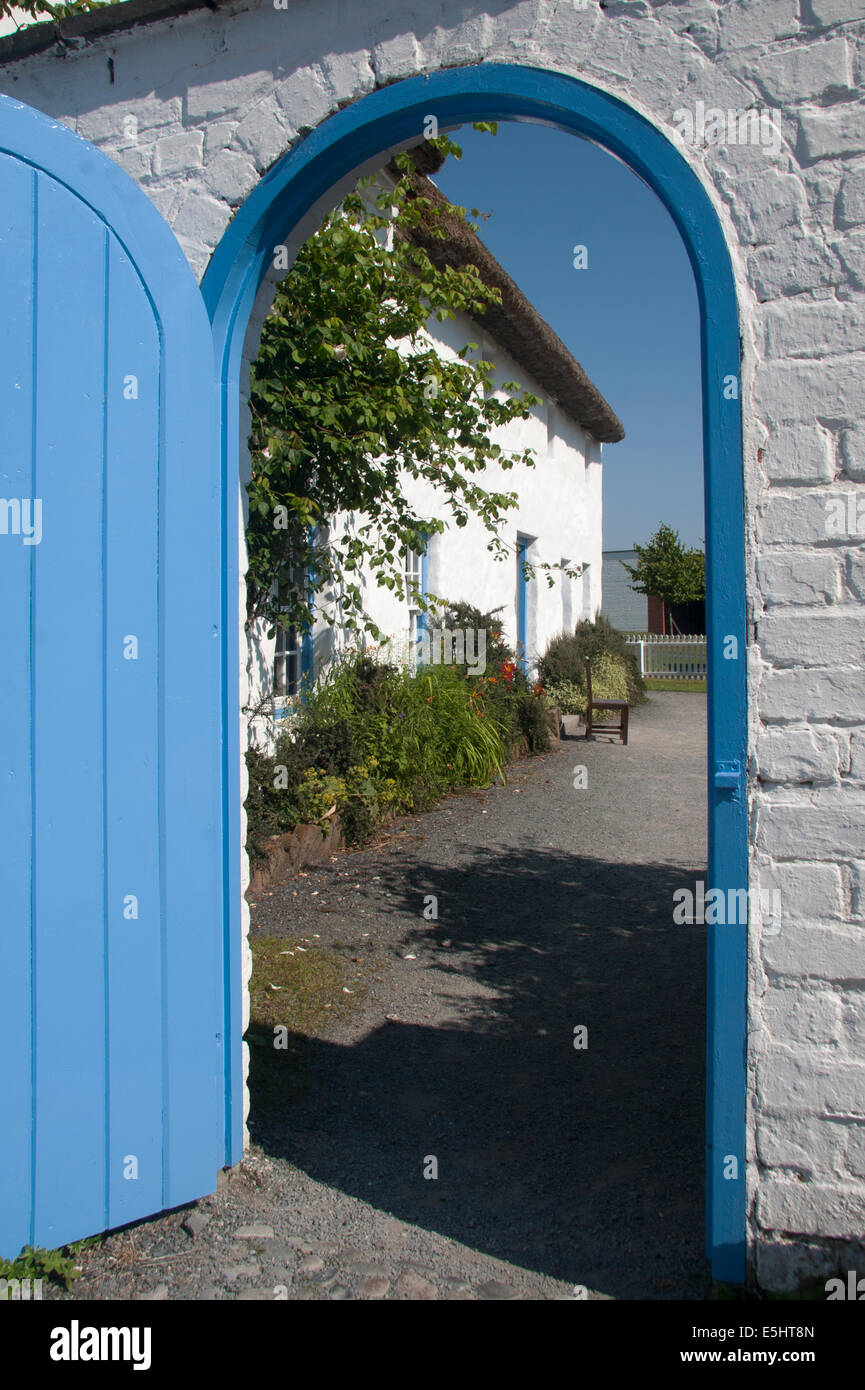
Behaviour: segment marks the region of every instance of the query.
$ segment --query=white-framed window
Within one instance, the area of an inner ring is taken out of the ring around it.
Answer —
[[[283,699],[300,695],[304,677],[310,674],[311,662],[311,640],[295,624],[287,627],[277,626],[273,674],[273,695],[282,703]],[[305,583],[305,574],[302,566],[294,565],[291,581],[296,590],[302,591]]]
[[[281,627],[277,628],[274,664],[274,695],[279,696],[294,696],[300,692],[302,672],[302,644],[297,628],[292,626],[287,629]]]

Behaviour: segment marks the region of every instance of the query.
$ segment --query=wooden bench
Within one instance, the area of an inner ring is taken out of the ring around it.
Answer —
[[[590,660],[585,661],[586,673],[587,701],[585,739],[591,739],[594,732],[616,733],[620,735],[622,743],[626,745],[628,741],[628,724],[629,706],[627,700],[613,699],[597,699],[593,698]],[[619,723],[597,723],[593,717],[595,711],[619,711]]]

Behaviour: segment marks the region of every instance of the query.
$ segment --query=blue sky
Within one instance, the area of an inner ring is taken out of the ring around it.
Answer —
[[[647,539],[663,520],[673,526],[687,545],[702,545],[704,538],[699,313],[693,274],[679,233],[656,195],[622,163],[589,142],[544,126],[502,122],[495,137],[464,127],[452,137],[464,148],[462,161],[450,159],[434,180],[451,201],[493,216],[478,220],[480,236],[587,372],[622,421],[627,435],[623,442],[604,446],[604,549],[622,549]],[[573,247],[587,246],[588,269],[573,269]]]

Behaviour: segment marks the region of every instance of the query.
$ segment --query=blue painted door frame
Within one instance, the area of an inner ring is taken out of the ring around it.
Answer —
[[[517,659],[524,674],[528,671],[527,630],[528,582],[524,568],[526,553],[530,544],[529,538],[518,534],[516,545],[516,575],[517,597],[516,609],[517,625]]]
[[[523,66],[481,64],[405,79],[365,97],[328,119],[271,168],[235,216],[213,256],[202,286],[213,326],[222,397],[222,484],[227,523],[223,530],[223,633],[237,632],[236,505],[239,453],[240,372],[244,338],[256,294],[271,264],[275,250],[313,209],[331,207],[349,175],[385,152],[419,141],[427,114],[435,114],[442,130],[477,120],[531,119],[590,139],[626,162],[660,197],[680,231],[694,271],[701,310],[709,656],[709,884],[722,890],[747,888],[747,824],[744,781],[746,726],[744,502],[739,384],[740,344],[735,283],[723,233],[710,199],[683,156],[660,130],[619,100],[573,78]],[[708,927],[706,1241],[716,1278],[739,1283],[745,1278],[746,926]],[[240,1097],[239,1021],[241,1016],[238,749],[228,741],[224,808],[230,851],[228,857],[226,959],[230,1035],[233,1039],[229,1093]],[[237,726],[237,684],[225,648],[224,717],[229,736]],[[233,1109],[227,1155],[240,1153],[240,1110]],[[675,928],[671,925],[670,949],[676,950]]]
[[[40,506],[40,535],[0,534],[0,1008],[5,1042],[0,1075],[0,1256],[15,1257],[25,1243],[51,1247],[185,1203],[214,1189],[223,1158],[222,820],[220,805],[220,689],[226,670],[220,657],[218,411],[210,326],[198,286],[175,238],[148,198],[106,155],[38,111],[0,95],[0,494]]]

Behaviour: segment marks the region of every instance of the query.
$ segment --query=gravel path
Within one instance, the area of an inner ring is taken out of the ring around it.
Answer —
[[[252,1149],[244,1164],[198,1205],[121,1231],[87,1253],[72,1298],[407,1299],[574,1298],[575,1286],[591,1298],[703,1298],[711,1288],[703,1250],[704,935],[701,928],[672,925],[672,892],[705,872],[705,696],[663,693],[632,713],[630,744],[566,738],[554,753],[513,766],[507,786],[451,797],[429,813],[401,821],[370,848],[345,854],[261,897],[253,909],[253,937],[286,937],[286,949],[325,949],[341,959],[352,995],[322,1026],[290,1034],[286,1051],[253,1048]],[[574,788],[574,766],[585,766],[588,786]],[[574,1046],[577,1027],[587,1028],[587,1047]]]

